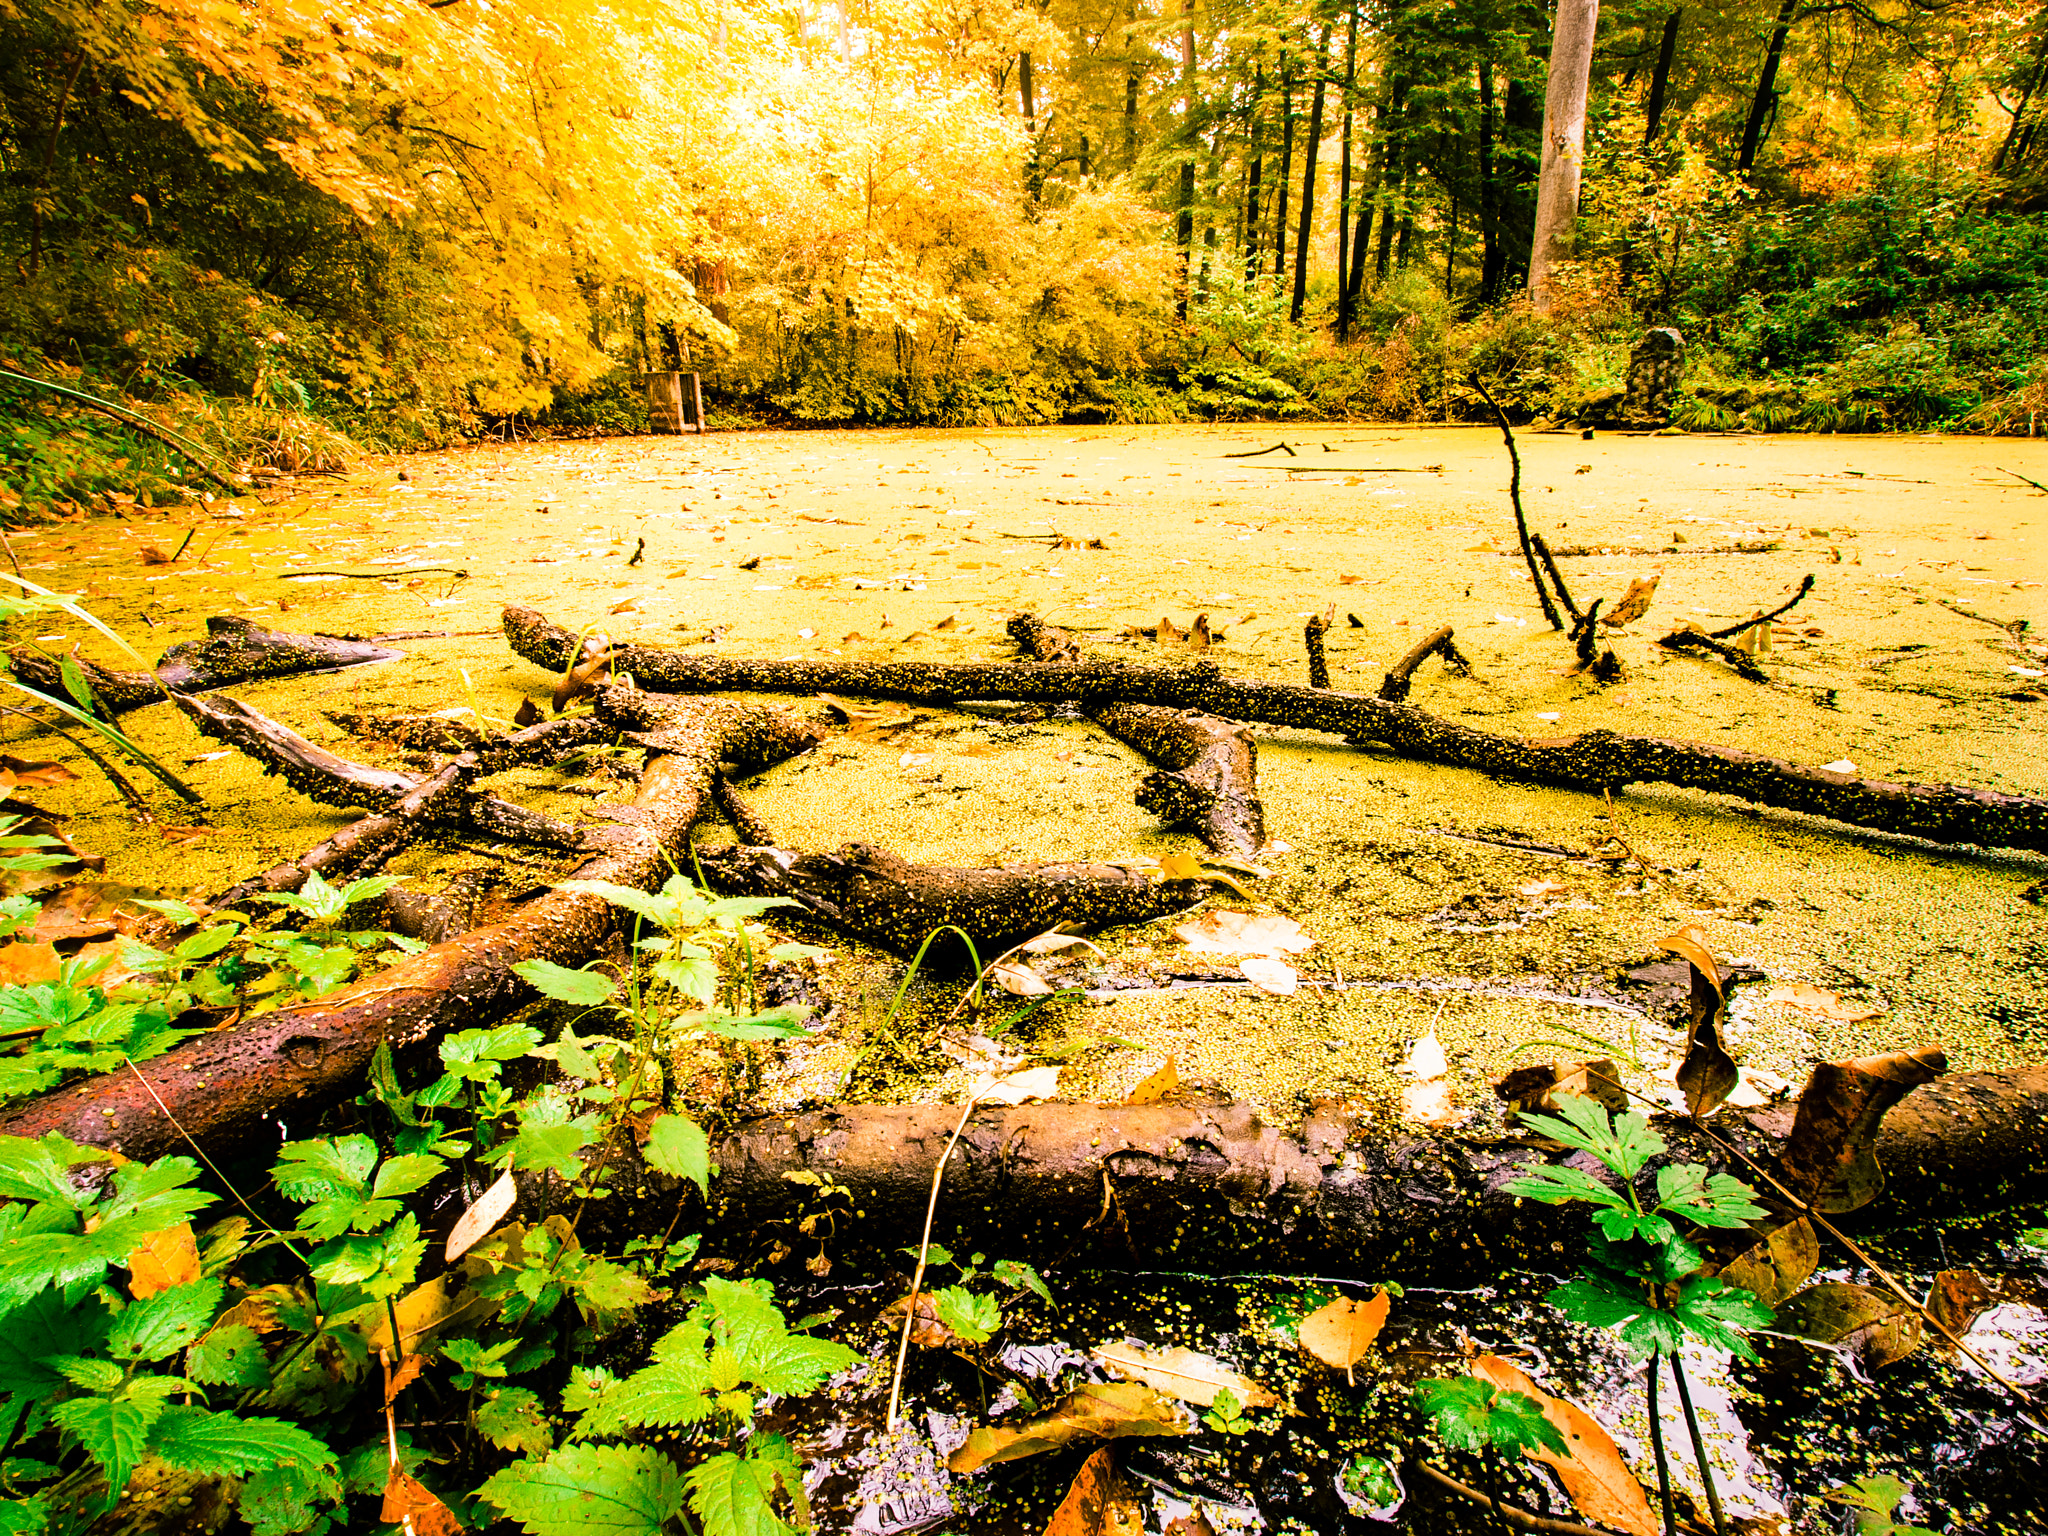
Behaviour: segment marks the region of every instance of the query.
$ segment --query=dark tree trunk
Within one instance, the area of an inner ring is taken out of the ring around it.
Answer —
[[[1255,73],[1248,131],[1249,158],[1245,212],[1245,240],[1244,253],[1247,281],[1255,281],[1260,270],[1259,253],[1259,228],[1263,138],[1259,115],[1264,93],[1263,68]]]
[[[1674,9],[1665,22],[1658,56],[1652,77],[1646,111],[1645,144],[1653,142],[1658,134],[1665,105],[1670,70],[1674,57],[1684,8]]]
[[[1385,103],[1375,106],[1375,126],[1369,160],[1369,172],[1358,196],[1358,205],[1345,298],[1349,313],[1355,318],[1363,288],[1365,267],[1375,206],[1384,177],[1386,149],[1386,130],[1390,119]]]
[[[1340,343],[1348,339],[1351,309],[1349,277],[1350,228],[1354,114],[1352,96],[1355,79],[1357,14],[1355,10],[1349,16],[1347,27],[1343,123],[1341,136],[1340,197],[1337,215],[1338,255],[1336,271],[1338,292],[1336,316],[1336,336]]]
[[[1491,60],[1482,59],[1478,66],[1478,79],[1480,111],[1477,133],[1477,154],[1479,177],[1478,208],[1481,238],[1481,264],[1480,303],[1490,305],[1498,298],[1503,267],[1498,214],[1495,161],[1494,90]]]
[[[1276,285],[1286,280],[1287,235],[1294,129],[1292,106],[1292,66],[1283,56],[1280,100],[1282,131],[1282,151],[1275,207],[1275,277]]]
[[[1736,167],[1739,174],[1747,175],[1753,167],[1776,96],[1775,83],[1789,31],[1795,20],[1798,0],[1781,0],[1763,65],[1745,125]]]
[[[1305,302],[1309,248],[1311,242],[1316,171],[1326,91],[1326,69],[1330,26],[1326,23],[1318,40],[1315,58],[1315,81],[1307,142],[1305,147],[1302,196],[1289,321],[1298,324],[1302,318]]]

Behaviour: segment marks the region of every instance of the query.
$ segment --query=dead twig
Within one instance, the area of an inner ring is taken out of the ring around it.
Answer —
[[[1662,638],[1656,643],[1666,650],[1700,652],[1722,661],[1745,679],[1753,682],[1768,683],[1770,678],[1747,653],[1713,636],[1693,625],[1689,625]]]
[[[1453,627],[1442,626],[1421,640],[1392,667],[1385,676],[1378,694],[1379,699],[1395,703],[1404,702],[1410,690],[1413,674],[1431,654],[1440,654],[1448,666],[1462,675],[1470,675],[1469,663],[1453,644]]]
[[[1816,582],[1815,574],[1809,573],[1804,577],[1800,586],[1793,596],[1777,608],[1767,613],[1762,613],[1729,627],[1708,632],[1712,638],[1724,640],[1729,639],[1757,625],[1773,621],[1798,604],[1813,588]]]
[[[1530,540],[1564,608],[1576,624],[1582,620],[1583,614],[1570,594],[1549,547],[1540,533],[1532,533]]]
[[[1516,521],[1520,546],[1544,616],[1554,630],[1563,630],[1565,626],[1556,608],[1538,565],[1520,495],[1521,469],[1516,442],[1506,413],[1474,373],[1468,380],[1493,411],[1501,430],[1511,461],[1510,495]]]
[[[1307,621],[1304,630],[1304,639],[1308,657],[1309,687],[1327,690],[1330,686],[1330,676],[1326,658],[1324,638],[1334,618],[1334,605],[1322,613],[1314,615]]]
[[[1606,1532],[1588,1526],[1538,1515],[1494,1500],[1488,1495],[1450,1476],[1427,1462],[1416,1460],[1412,1465],[1439,1486],[1488,1508],[1499,1518],[1515,1528],[1551,1536],[1609,1536]]]

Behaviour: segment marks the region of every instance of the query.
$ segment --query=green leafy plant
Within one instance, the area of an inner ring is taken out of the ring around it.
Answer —
[[[972,1344],[987,1343],[1003,1326],[1008,1305],[994,1294],[969,1289],[984,1278],[995,1281],[1012,1293],[1012,1301],[1021,1300],[1026,1293],[1038,1296],[1050,1307],[1054,1301],[1049,1287],[1036,1269],[1020,1261],[1000,1260],[985,1269],[986,1257],[976,1252],[964,1265],[943,1245],[933,1243],[923,1249],[927,1271],[933,1267],[954,1268],[959,1272],[955,1283],[930,1291],[936,1316],[959,1340]],[[920,1248],[908,1247],[900,1250],[916,1259]]]
[[[1922,1526],[1901,1524],[1895,1519],[1896,1511],[1912,1490],[1909,1486],[1890,1474],[1871,1473],[1837,1491],[1821,1496],[1833,1502],[1843,1504],[1852,1510],[1856,1536],[1939,1536],[1936,1532]]]
[[[1428,1419],[1439,1439],[1450,1449],[1478,1455],[1483,1463],[1486,1487],[1499,1528],[1504,1534],[1509,1528],[1501,1511],[1501,1458],[1539,1448],[1566,1455],[1565,1441],[1543,1412],[1542,1405],[1525,1393],[1501,1389],[1474,1376],[1423,1380],[1413,1390],[1413,1406]]]
[[[1726,1536],[1726,1526],[1680,1356],[1686,1344],[1755,1359],[1739,1330],[1767,1326],[1775,1316],[1754,1294],[1705,1273],[1705,1257],[1685,1232],[1704,1227],[1741,1228],[1766,1214],[1749,1185],[1696,1164],[1666,1164],[1654,1175],[1655,1200],[1646,1202],[1638,1182],[1651,1159],[1666,1151],[1666,1143],[1638,1113],[1614,1115],[1590,1098],[1570,1094],[1559,1099],[1560,1117],[1526,1112],[1522,1120],[1548,1137],[1594,1156],[1614,1178],[1612,1184],[1582,1169],[1533,1161],[1505,1187],[1514,1195],[1555,1205],[1582,1202],[1594,1207],[1582,1277],[1553,1289],[1547,1298],[1569,1319],[1612,1331],[1635,1358],[1648,1360],[1649,1420],[1667,1531],[1675,1529],[1669,1474],[1657,1404],[1660,1365],[1670,1363],[1718,1536]]]
[[[1221,1387],[1201,1420],[1202,1425],[1216,1432],[1232,1435],[1244,1435],[1254,1428],[1245,1411],[1245,1405],[1229,1387]]]

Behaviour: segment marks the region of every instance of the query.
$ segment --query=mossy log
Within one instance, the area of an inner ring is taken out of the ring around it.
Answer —
[[[628,644],[612,647],[612,664],[643,688],[682,693],[733,691],[842,694],[928,703],[1005,698],[1029,702],[1140,703],[1199,710],[1228,719],[1313,730],[1378,743],[1405,757],[1478,770],[1495,777],[1600,793],[1638,782],[1659,782],[1732,796],[1759,805],[1820,816],[1861,828],[1948,843],[2048,851],[2048,800],[1956,785],[1898,784],[1800,765],[1728,748],[1597,730],[1561,738],[1525,740],[1460,726],[1413,706],[1358,694],[1225,676],[1211,660],[1176,668],[1091,661],[1056,663],[823,662],[714,658]],[[577,637],[532,608],[507,607],[503,625],[513,650],[538,665],[557,671],[571,659]]]
[[[404,653],[354,638],[276,631],[235,616],[209,617],[207,638],[176,644],[163,653],[153,673],[116,671],[81,661],[80,666],[106,714],[113,716],[163,700],[166,688],[181,693],[203,692],[257,680],[339,669],[400,658]],[[10,653],[11,670],[24,682],[60,698],[68,696],[54,662],[43,653],[24,647]]]
[[[378,1045],[404,1046],[453,1028],[485,1026],[536,996],[511,967],[535,958],[573,967],[593,957],[613,928],[616,910],[599,898],[550,890],[525,902],[506,918],[427,949],[330,996],[248,1019],[185,1043],[134,1071],[100,1076],[0,1112],[0,1134],[34,1136],[53,1131],[143,1160],[186,1148],[185,1133],[217,1159],[231,1158],[277,1135],[271,1121],[282,1113],[303,1121],[355,1089]],[[657,699],[622,688],[604,688],[593,700],[600,715],[651,751],[631,815],[606,833],[607,846],[576,869],[570,877],[652,888],[684,860],[688,830],[703,811],[722,761],[753,771],[808,749],[819,739],[813,729],[777,711],[733,701]]]
[[[1019,942],[1062,924],[1095,927],[1146,921],[1190,908],[1211,893],[1210,884],[1197,880],[1160,880],[1147,873],[1096,862],[969,868],[915,865],[882,848],[854,842],[833,853],[798,853],[774,847],[698,847],[694,857],[713,888],[732,894],[788,897],[825,925],[906,957],[916,954],[927,937],[946,924],[967,932],[983,965]],[[957,968],[957,942],[936,941],[930,959]]]
[[[1537,1141],[1426,1132],[1338,1102],[1317,1105],[1295,1130],[1268,1124],[1242,1104],[1174,1102],[1142,1106],[1047,1103],[977,1110],[947,1166],[933,1237],[958,1251],[975,1248],[1040,1261],[1065,1258],[1100,1267],[1268,1270],[1283,1243],[1290,1270],[1322,1266],[1362,1276],[1470,1276],[1492,1266],[1560,1263],[1556,1242],[1576,1243],[1584,1215],[1514,1198],[1504,1185],[1530,1158],[1557,1157]],[[710,1244],[755,1263],[765,1248],[786,1243],[797,1263],[816,1251],[795,1226],[820,1208],[819,1185],[788,1177],[806,1171],[845,1187],[854,1204],[839,1215],[833,1253],[876,1258],[919,1239],[934,1165],[960,1119],[957,1105],[854,1105],[743,1122],[714,1149]],[[1959,1074],[1915,1090],[1885,1117],[1875,1148],[1887,1174],[1883,1197],[1837,1224],[1857,1230],[1910,1225],[2034,1197],[2048,1181],[2048,1143],[2037,1133],[2048,1112],[2048,1065],[2013,1072]],[[666,1223],[669,1201],[697,1199],[688,1187],[639,1167],[615,1181],[628,1198],[615,1209],[593,1208],[598,1222]],[[1714,1116],[1714,1132],[1769,1163],[1791,1122],[1786,1106]],[[1697,1161],[1760,1185],[1756,1173],[1678,1120],[1662,1121],[1672,1161]]]

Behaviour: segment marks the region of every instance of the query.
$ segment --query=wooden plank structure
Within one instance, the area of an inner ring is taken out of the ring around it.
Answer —
[[[661,434],[702,433],[704,419],[700,375],[695,372],[652,372],[641,376],[648,404],[651,430]]]

